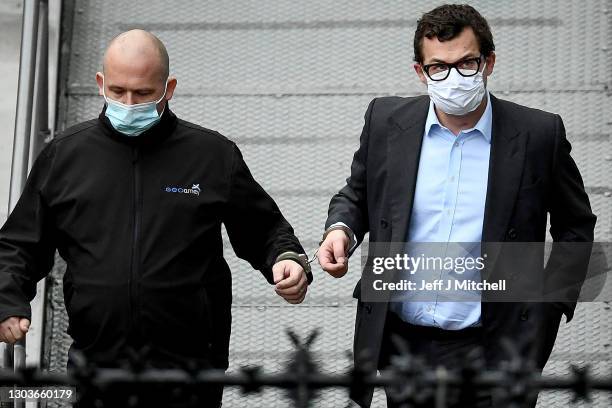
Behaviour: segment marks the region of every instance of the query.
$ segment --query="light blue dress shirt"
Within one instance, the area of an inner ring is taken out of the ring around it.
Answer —
[[[425,126],[410,224],[408,230],[407,243],[440,242],[481,243],[488,176],[492,121],[492,113],[489,95],[487,91],[487,107],[474,128],[462,130],[456,137],[451,131],[440,124],[431,101]],[[456,330],[471,326],[480,326],[481,307],[480,293],[476,291],[475,301],[441,301],[445,295],[439,291],[429,291],[427,301],[406,301],[390,303],[390,309],[403,320],[414,325],[431,326],[449,330]],[[459,279],[469,279],[481,282],[480,271],[470,270],[462,274]],[[480,245],[476,245],[477,252],[480,250]],[[473,252],[472,256],[481,256]]]

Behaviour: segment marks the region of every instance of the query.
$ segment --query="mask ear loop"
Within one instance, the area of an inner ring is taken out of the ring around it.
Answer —
[[[160,103],[165,97],[167,92],[168,78],[167,78],[165,82],[165,86],[163,95],[156,101],[156,104]]]
[[[485,59],[482,71],[481,72],[481,73],[484,79],[484,72],[486,68],[487,64],[486,59]]]
[[[167,92],[168,78],[167,78],[165,82],[165,86],[164,93],[156,103],[156,105],[162,101],[165,97]],[[159,113],[159,117],[161,117],[165,111],[166,105],[167,107],[167,103],[165,103],[161,113]]]
[[[108,99],[105,93],[105,76],[103,73],[103,84],[102,88],[103,96],[105,100],[105,101],[108,105]]]

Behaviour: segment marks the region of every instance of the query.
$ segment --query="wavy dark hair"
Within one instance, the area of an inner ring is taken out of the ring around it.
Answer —
[[[428,39],[435,38],[442,42],[451,40],[459,35],[465,27],[470,27],[474,32],[479,44],[480,50],[483,56],[488,57],[495,49],[492,34],[487,21],[476,9],[469,5],[447,4],[438,7],[426,13],[418,20],[414,38],[414,59],[418,64],[423,62],[422,48],[423,42],[423,38],[427,37]]]

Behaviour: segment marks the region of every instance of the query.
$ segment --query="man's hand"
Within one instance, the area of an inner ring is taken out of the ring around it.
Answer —
[[[276,263],[272,269],[276,293],[290,303],[295,304],[301,303],[304,299],[307,291],[308,283],[306,275],[301,265],[294,261],[290,260],[284,260]]]
[[[321,245],[318,252],[318,257],[319,263],[323,269],[335,278],[339,278],[345,275],[348,270],[348,261],[347,252],[350,241],[346,233],[342,230],[332,230],[327,235],[324,241]]]
[[[27,318],[14,317],[10,317],[0,322],[0,341],[10,344],[13,344],[22,339],[29,330],[30,322]]]

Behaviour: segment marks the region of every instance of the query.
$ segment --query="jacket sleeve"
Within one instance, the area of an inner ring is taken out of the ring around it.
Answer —
[[[562,294],[562,300],[559,304],[569,320],[571,320],[581,288],[587,273],[594,235],[596,217],[592,212],[588,196],[585,191],[582,178],[576,164],[570,155],[571,145],[566,136],[562,120],[557,114],[555,120],[555,144],[552,175],[552,190],[549,196],[550,232],[554,242],[546,269],[546,285],[548,291]]]
[[[353,231],[356,242],[351,249],[353,250],[362,242],[365,235],[369,231],[367,197],[367,160],[371,118],[373,109],[376,99],[371,101],[365,114],[365,121],[360,138],[360,145],[353,158],[350,175],[346,180],[346,185],[336,194],[331,199],[328,211],[328,217],[325,224],[325,229],[337,223],[343,223]]]
[[[0,321],[12,316],[31,318],[30,302],[35,296],[37,282],[49,273],[53,265],[55,250],[55,244],[53,238],[53,225],[49,210],[43,197],[42,190],[49,174],[51,161],[49,145],[40,154],[33,166],[21,196],[6,222],[0,230]]]
[[[294,251],[298,253],[305,253],[291,226],[283,216],[277,205],[274,201],[254,179],[247,166],[238,147],[233,144],[232,165],[230,180],[228,203],[224,213],[224,223],[232,246],[237,256],[249,262],[253,268],[261,271],[269,283],[273,284],[272,267],[276,258],[285,251]]]

